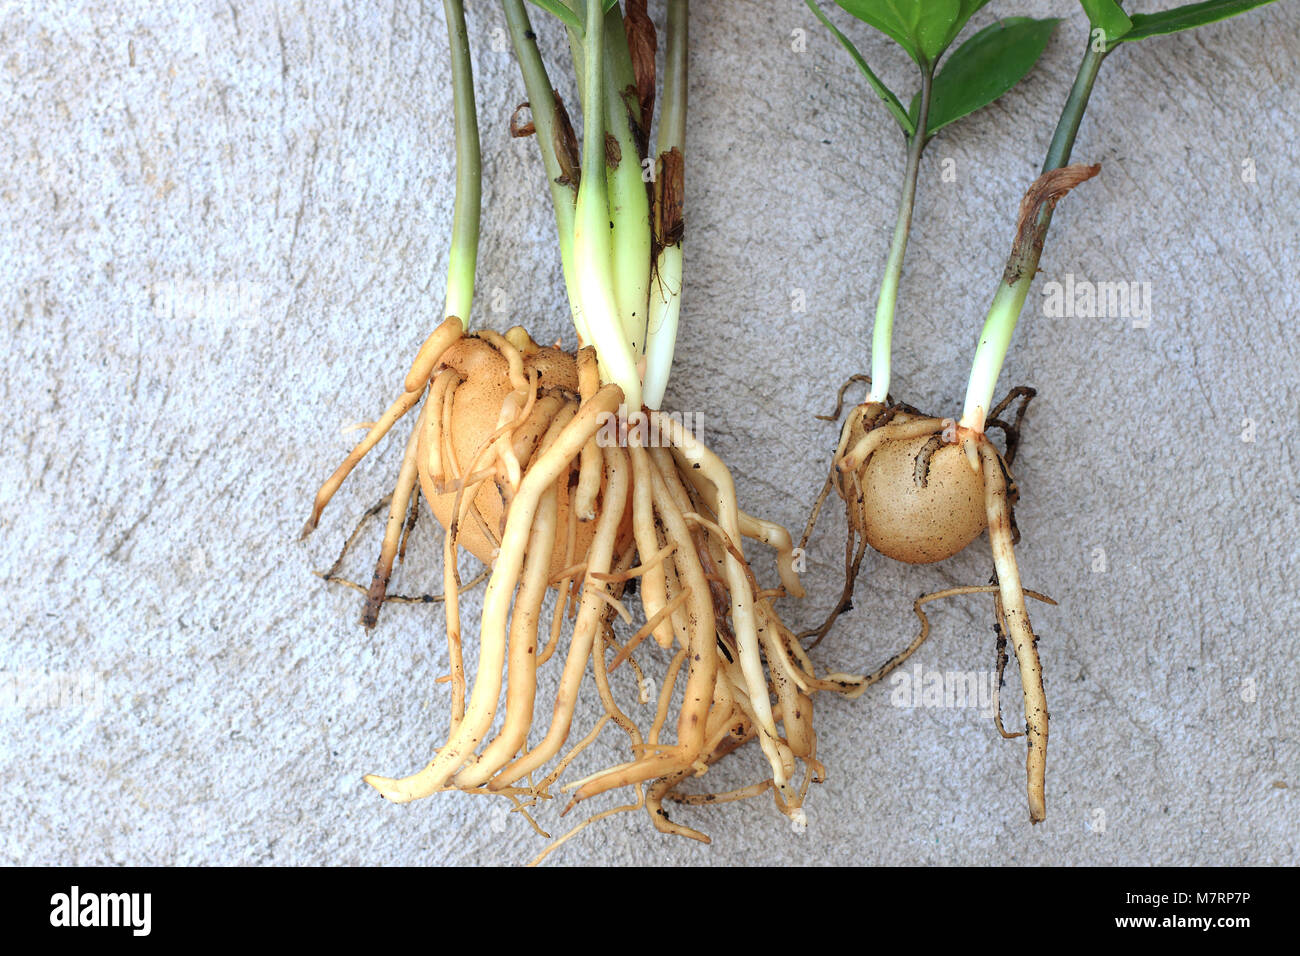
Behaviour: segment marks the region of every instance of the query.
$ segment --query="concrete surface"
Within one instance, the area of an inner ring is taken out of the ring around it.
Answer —
[[[527,861],[545,842],[489,801],[454,793],[403,808],[381,802],[359,776],[421,767],[445,731],[445,642],[438,608],[389,606],[373,634],[357,627],[358,595],[313,578],[396,469],[400,439],[357,472],[308,543],[296,541],[313,491],[356,437],[342,428],[378,414],[440,311],[451,198],[452,136],[441,4],[111,3],[0,6],[3,385],[10,450],[0,463],[0,569],[6,605],[0,721],[4,861],[19,863],[483,864]],[[712,847],[657,835],[643,814],[607,819],[558,851],[555,862],[678,865],[865,863],[1297,863],[1300,823],[1297,723],[1297,314],[1300,15],[1286,2],[1201,31],[1119,51],[1105,66],[1074,155],[1105,167],[1059,210],[1039,281],[1149,282],[1151,320],[1045,316],[1036,287],[1001,381],[1038,386],[1019,461],[1022,576],[1061,605],[1035,609],[1053,715],[1046,824],[1027,825],[1021,743],[1001,741],[978,707],[897,706],[900,686],[881,686],[860,701],[818,700],[820,750],[832,777],[809,797],[807,832],[796,834],[766,801],[676,813],[714,836]],[[685,325],[669,405],[706,416],[706,437],[731,465],[748,507],[798,529],[823,476],[837,429],[817,421],[843,377],[866,367],[865,328],[892,224],[902,145],[847,59],[799,2],[697,2],[693,15]],[[982,11],[1067,16],[1031,82],[938,138],[927,152],[897,324],[896,395],[940,414],[957,412],[976,332],[1006,253],[1017,199],[1036,171],[1077,62],[1085,29],[1072,3],[1029,1]],[[494,3],[471,10],[486,168],[478,323],[572,342],[534,144],[507,137],[507,114],[523,95]],[[981,545],[943,566],[912,570],[869,556],[850,619],[817,653],[827,667],[871,668],[913,635],[912,598],[929,589],[987,578],[991,562]],[[989,674],[994,659],[988,603],[973,597],[936,606],[921,672]],[[838,591],[843,514],[830,514],[809,557],[809,600],[784,605],[794,626],[816,622]],[[437,589],[437,539],[425,521],[397,590]],[[892,86],[910,83],[901,57],[861,27],[851,31]],[[719,789],[752,781],[763,766],[754,747],[709,774]],[[541,24],[554,75],[562,75],[558,30]],[[362,577],[379,527],[347,567]],[[540,817],[557,834],[556,806]]]

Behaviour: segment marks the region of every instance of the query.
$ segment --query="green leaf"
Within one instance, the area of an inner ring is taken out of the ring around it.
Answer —
[[[561,0],[530,0],[532,3],[562,20],[567,26],[581,32],[582,28],[582,23],[578,15]]]
[[[1010,17],[982,29],[959,46],[944,62],[933,83],[928,126],[930,136],[947,125],[991,103],[1007,92],[1025,77],[1043,53],[1059,20]],[[919,95],[913,97],[910,114],[915,124],[919,104]]]
[[[989,0],[835,0],[847,12],[894,39],[923,70],[931,67],[949,46],[973,14]]]
[[[1116,0],[1079,0],[1094,31],[1099,29],[1103,31],[1104,44],[1107,48],[1131,30],[1132,22]]]
[[[563,0],[529,0],[535,5],[558,17],[569,27],[581,33],[583,29],[583,19],[579,12],[574,9]],[[619,2],[619,0],[604,0],[603,9],[607,12]]]
[[[1265,4],[1273,0],[1209,0],[1205,2],[1186,5],[1150,14],[1135,14],[1131,17],[1133,29],[1121,38],[1125,42],[1145,39],[1153,36],[1166,35],[1210,23],[1216,22]]]
[[[829,19],[814,0],[805,0],[806,4],[847,51],[869,83],[897,121],[906,136],[910,137],[915,132],[915,123],[903,109],[897,97],[876,75],[853,43]]]

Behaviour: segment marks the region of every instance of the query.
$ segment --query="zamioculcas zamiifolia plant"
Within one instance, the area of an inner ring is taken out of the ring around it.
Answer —
[[[703,834],[668,819],[665,799],[701,804],[772,792],[780,810],[799,822],[808,785],[825,774],[817,757],[811,696],[820,689],[852,695],[863,688],[858,676],[815,673],[810,659],[773,607],[777,597],[802,595],[786,530],[742,511],[730,470],[674,415],[661,408],[674,350],[681,296],[688,14],[687,0],[669,0],[657,146],[649,151],[657,34],[641,0],[539,1],[568,31],[582,108],[581,145],[545,68],[523,0],[502,3],[529,104],[510,119],[513,134],[536,137],[555,214],[558,251],[579,346],[573,350],[538,345],[523,328],[469,332],[478,233],[480,162],[467,26],[461,0],[444,0],[451,37],[451,84],[456,113],[457,183],[444,318],[418,352],[399,396],[319,491],[305,532],[310,532],[342,481],[401,417],[415,412],[365,613],[371,625],[384,601],[391,573],[422,495],[442,527],[451,714],[445,740],[425,767],[405,777],[370,774],[365,779],[390,801],[404,803],[448,789],[500,795],[525,814],[545,798],[578,754],[610,723],[627,735],[628,760],[564,784],[572,805],[615,788],[631,788],[635,800],[592,817],[645,806],[658,829],[707,841]],[[753,738],[762,749],[769,772],[751,787],[723,794],[680,793],[680,785]],[[479,621],[461,621],[457,554],[463,547],[491,568]],[[775,549],[781,587],[761,587],[742,548],[746,537]],[[549,721],[535,726],[539,668],[551,661],[561,669]],[[586,684],[605,712],[576,744],[569,743],[576,707]],[[620,701],[613,673],[624,664],[638,675],[638,699]],[[477,668],[471,683],[463,663],[462,639],[477,642]],[[554,614],[544,622],[543,604],[549,589],[558,591]],[[648,721],[632,719],[633,707],[653,705]],[[636,617],[628,599],[635,581],[642,613]],[[647,637],[663,650],[644,654]],[[655,170],[648,189],[641,170]],[[675,708],[675,740],[667,722]]]
[[[913,654],[929,633],[920,605],[926,601],[955,594],[992,592],[998,640],[998,682],[1007,659],[1004,648],[1009,638],[1018,662],[1024,702],[1024,733],[1007,733],[995,716],[1003,737],[1026,737],[1029,816],[1034,824],[1044,819],[1048,712],[1036,639],[1027,612],[1026,595],[1047,600],[1022,586],[1013,548],[1018,536],[1011,509],[1018,492],[1010,467],[1018,441],[1018,427],[1033,389],[1016,388],[994,406],[994,390],[1015,327],[1038,266],[1055,205],[1065,194],[1100,171],[1099,165],[1069,165],[1070,155],[1101,64],[1117,48],[1222,19],[1263,4],[1269,0],[1212,0],[1149,14],[1126,14],[1115,0],[1081,0],[1090,28],[1083,58],[1050,142],[1041,172],[1020,203],[1012,246],[977,343],[964,408],[958,419],[926,415],[889,397],[889,349],[897,280],[909,219],[903,212],[882,283],[872,347],[871,392],[845,420],[829,481],[845,501],[850,532],[847,582],[841,608],[850,596],[865,544],[889,557],[912,564],[937,562],[957,554],[987,529],[995,567],[993,586],[954,588],[923,597],[914,605],[923,627],[914,642],[867,678],[874,682]],[[931,116],[947,117],[939,91],[944,77],[966,47],[957,50],[930,84],[926,77],[932,57],[952,35],[952,26],[970,4],[923,2],[919,0],[841,0],[841,5],[899,41],[922,69],[922,90],[905,116],[890,93],[872,81],[903,128],[934,130],[933,121],[916,121],[928,108]],[[1006,451],[998,451],[985,433],[991,426],[1006,435]],[[1013,421],[1002,416],[1016,399],[1021,401]],[[1019,62],[1029,62],[1030,41],[1025,39]],[[904,209],[910,210],[910,180],[905,180]],[[1005,75],[987,89],[1010,86]],[[919,153],[913,131],[909,160]],[[973,44],[997,25],[979,33],[966,45]],[[1010,55],[998,62],[1005,66],[1017,59]],[[981,86],[972,78],[961,89]]]

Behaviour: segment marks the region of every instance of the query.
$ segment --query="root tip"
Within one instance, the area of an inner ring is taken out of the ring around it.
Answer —
[[[410,802],[412,796],[400,788],[400,781],[390,778],[374,774],[368,774],[363,777],[364,782],[376,789],[385,799],[397,804],[404,804]]]

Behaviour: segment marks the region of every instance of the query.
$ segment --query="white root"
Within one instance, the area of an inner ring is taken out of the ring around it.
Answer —
[[[943,429],[943,420],[929,418],[924,418],[890,423],[871,430],[856,442],[854,447],[839,459],[838,469],[845,473],[856,473],[877,449],[886,441],[901,440],[925,435]]]
[[[762,542],[776,553],[778,571],[783,587],[788,594],[794,597],[804,597],[805,593],[798,575],[794,568],[794,551],[792,538],[787,529],[777,523],[753,516],[737,508],[740,531],[745,537]],[[682,469],[697,491],[703,496],[716,515],[719,498],[717,488],[701,469],[687,467]]]
[[[361,622],[367,627],[373,627],[383,602],[401,540],[411,496],[418,482],[418,470],[417,451],[422,427],[428,412],[427,402],[422,408],[416,426],[412,431],[407,443],[397,481],[392,495],[380,553],[368,592]]]
[[[532,717],[536,694],[537,643],[541,608],[549,585],[548,577],[557,530],[558,500],[557,484],[553,484],[543,493],[525,558],[521,585],[510,620],[506,716],[499,734],[481,753],[477,760],[452,778],[457,787],[470,788],[482,785],[524,746]],[[554,418],[541,443],[538,454],[546,454],[573,416],[571,408],[568,415]]]
[[[688,619],[690,631],[689,641],[685,648],[687,681],[677,727],[678,745],[638,760],[612,768],[582,782],[569,806],[612,788],[650,780],[704,766],[702,758],[709,709],[714,700],[714,688],[717,672],[716,635],[712,626],[713,614],[706,581],[692,547],[679,547],[672,557],[685,578],[684,586],[689,589],[691,609]],[[654,483],[656,503],[667,534],[674,541],[689,542],[690,536],[684,519],[669,495],[662,476],[656,472],[650,475]],[[665,681],[664,694],[671,693],[671,681]],[[657,730],[651,741],[657,740]]]
[[[1035,824],[1045,819],[1045,775],[1049,717],[1036,641],[1030,622],[1013,548],[1006,480],[1000,458],[986,437],[977,442],[982,463],[989,533],[1005,620],[1019,666],[1024,700],[1027,744],[1026,770],[1030,821]]]
[[[539,744],[501,770],[488,784],[490,790],[503,788],[543,765],[555,756],[568,736],[579,689],[594,642],[596,630],[607,606],[594,592],[607,592],[608,584],[590,575],[591,570],[610,569],[617,531],[625,508],[630,478],[625,454],[618,448],[604,448],[606,488],[587,562],[588,573],[584,582],[580,608],[564,667],[549,730]],[[621,399],[621,391],[615,386],[606,386],[581,408],[579,418],[589,418],[591,430],[583,434],[583,444],[596,431],[601,410],[612,413]],[[567,470],[572,458],[580,454],[582,443],[568,449],[558,443],[542,460],[548,461],[567,450],[562,463]]]
[[[754,606],[758,596],[751,592],[746,566],[728,550],[723,558],[731,604],[732,625],[737,639],[740,662],[760,733],[760,743],[769,760],[777,787],[784,792],[789,784],[784,771],[788,763],[772,712],[760,651]],[[686,471],[697,467],[716,489],[718,523],[733,541],[740,540],[739,517],[734,485],[730,473],[720,459],[670,416],[661,416],[660,428],[668,434],[676,458],[685,460]]]
[[[633,473],[633,529],[638,550],[645,561],[658,551],[659,540],[654,523],[653,489],[650,477],[653,466],[644,448],[638,443],[630,443],[629,452]],[[653,632],[656,642],[665,649],[673,643],[673,629],[671,619],[661,613],[668,604],[666,570],[661,562],[647,568],[641,582],[641,598],[647,619],[657,620]]]
[[[500,556],[485,591],[481,634],[494,636],[482,642],[474,689],[462,721],[444,747],[423,771],[399,780],[372,774],[364,779],[392,801],[400,803],[427,796],[441,788],[469,756],[490,727],[500,693],[501,673],[505,649],[505,626],[540,497],[568,469],[569,463],[599,426],[599,411],[616,409],[622,393],[616,386],[607,386],[585,404],[552,447],[529,470],[509,511]]]

